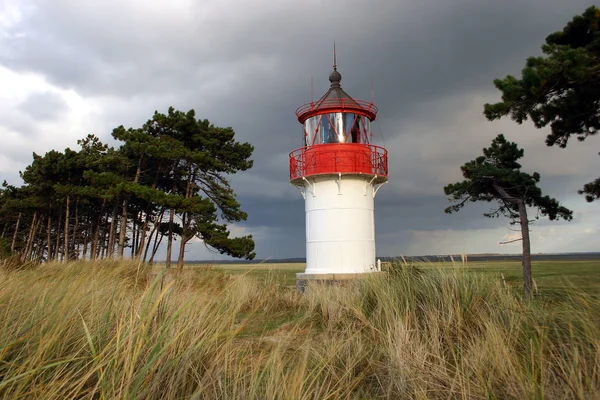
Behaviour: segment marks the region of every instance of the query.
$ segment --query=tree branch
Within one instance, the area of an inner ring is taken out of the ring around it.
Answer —
[[[499,244],[507,244],[519,241],[522,241],[523,239],[524,238],[519,238],[514,240],[503,242],[499,242]]]

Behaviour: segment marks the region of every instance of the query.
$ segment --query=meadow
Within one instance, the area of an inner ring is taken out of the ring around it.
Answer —
[[[534,261],[532,265],[535,283],[538,291],[543,291],[545,295],[560,294],[573,288],[584,291],[590,294],[600,295],[600,260],[541,261]],[[522,284],[522,267],[520,261],[463,261],[459,259],[455,261],[435,262],[424,260],[410,264],[424,270],[433,269],[453,269],[458,268],[468,272],[487,275],[491,278],[498,278],[517,286]],[[295,274],[305,271],[305,263],[271,263],[267,262],[252,264],[214,264],[209,267],[235,274],[243,274],[259,278],[268,277],[289,286],[295,286]],[[205,268],[206,265],[193,265],[189,268]],[[394,265],[400,265],[406,263],[399,259]]]
[[[530,302],[521,298],[520,263],[392,263],[385,278],[369,279],[347,287],[314,285],[301,295],[294,289],[294,274],[303,270],[303,264],[280,264],[188,266],[182,271],[148,281],[149,267],[132,263],[107,261],[41,265],[0,271],[0,397],[14,399],[114,398],[127,399],[340,399],[402,398],[411,399],[463,398],[508,399],[600,399],[600,261],[534,262],[535,296]]]

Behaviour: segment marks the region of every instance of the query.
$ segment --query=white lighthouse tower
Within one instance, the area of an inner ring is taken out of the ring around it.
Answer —
[[[329,75],[330,88],[319,100],[299,107],[296,112],[299,121],[303,126],[304,146],[290,153],[290,182],[299,188],[305,201],[306,225],[306,272],[297,276],[300,288],[308,280],[344,280],[377,271],[374,223],[374,199],[380,187],[387,182],[388,168],[387,150],[372,144],[371,123],[376,119],[377,109],[373,103],[352,99],[340,86],[341,76],[334,63],[334,71]]]

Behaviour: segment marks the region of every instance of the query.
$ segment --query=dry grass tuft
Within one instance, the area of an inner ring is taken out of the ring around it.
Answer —
[[[435,398],[532,398],[587,399],[600,397],[600,301],[573,289],[566,298],[548,303],[541,299],[526,303],[500,280],[464,273],[460,268],[444,270],[420,270],[407,265],[393,265],[386,280],[368,280],[355,287],[312,287],[304,296],[269,279],[262,280],[242,275],[232,276],[210,268],[189,269],[161,281],[160,275],[147,287],[148,268],[131,263],[105,262],[78,262],[65,265],[51,264],[24,269],[0,268],[0,397],[5,398],[89,398],[162,399],[179,398],[234,399]]]

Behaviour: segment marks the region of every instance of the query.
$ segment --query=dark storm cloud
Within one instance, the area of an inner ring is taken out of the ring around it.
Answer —
[[[18,109],[26,114],[31,118],[38,121],[47,120],[53,120],[62,117],[68,108],[68,105],[60,94],[49,92],[38,92],[30,95],[19,105]]]
[[[12,131],[17,132],[26,138],[32,138],[40,133],[40,123],[50,122],[58,120],[64,116],[68,110],[68,106],[66,102],[60,94],[47,91],[35,92],[30,94],[13,108],[6,107],[0,110],[0,125]],[[11,157],[18,157],[19,153],[9,152]]]
[[[200,90],[205,85],[216,82],[227,92],[231,86],[241,94],[264,93],[265,88],[272,87],[282,94],[299,99],[308,94],[309,77],[314,74],[317,91],[323,89],[331,62],[331,42],[337,37],[341,70],[350,78],[347,89],[369,94],[372,77],[382,87],[377,96],[382,103],[408,105],[423,98],[489,81],[487,74],[503,74],[513,61],[538,50],[544,35],[561,26],[575,10],[582,10],[587,2],[537,1],[506,1],[485,4],[475,0],[454,2],[424,1],[413,4],[404,1],[371,3],[357,0],[338,4],[334,2],[297,2],[279,6],[271,4],[261,12],[247,12],[256,7],[249,2],[235,10],[215,10],[215,15],[207,15],[204,4],[199,3],[179,14],[141,17],[131,8],[119,2],[79,3],[56,1],[38,4],[40,8],[14,29],[14,37],[0,60],[12,68],[43,73],[55,83],[95,95],[102,93],[120,96]],[[274,104],[271,97],[263,95],[255,99],[258,103]]]
[[[5,111],[0,111],[0,125],[12,131],[18,132],[20,134],[26,137],[34,137],[39,131],[36,121],[32,120],[31,117],[23,113],[13,112],[9,113]],[[10,156],[15,156],[14,152]]]
[[[250,5],[222,14],[209,15],[200,4],[187,11],[198,18],[191,22],[177,14],[136,20],[134,10],[104,1],[104,6],[55,2],[46,4],[15,29],[21,36],[12,42],[0,61],[12,68],[43,73],[53,82],[93,95],[110,94],[120,97],[178,93],[190,106],[210,100],[202,109],[212,118],[240,127],[239,131],[257,144],[256,155],[261,158],[269,153],[287,151],[299,129],[294,123],[293,111],[308,96],[310,76],[314,76],[316,97],[326,90],[331,61],[331,42],[337,37],[340,68],[344,76],[343,86],[356,97],[369,98],[372,78],[376,85],[376,98],[382,113],[381,122],[410,117],[424,100],[454,92],[471,90],[481,87],[491,88],[491,80],[522,64],[525,55],[537,52],[545,35],[561,26],[575,10],[583,9],[587,2],[565,4],[560,1],[511,1],[482,4],[475,0],[456,2],[425,1],[414,4],[403,2],[347,2],[342,5],[331,2],[290,4],[256,12]],[[384,129],[389,136],[402,133],[393,129]]]
[[[250,210],[248,220],[245,225],[250,227],[254,226],[277,227],[282,227],[286,229],[296,226],[304,226],[304,213],[302,197],[297,192],[297,198],[293,199],[265,199],[265,197],[249,197],[241,196],[239,200],[245,210]]]
[[[444,184],[460,179],[459,166],[476,156],[501,127],[511,126],[510,121],[501,125],[488,124],[481,115],[483,102],[500,98],[491,81],[509,73],[518,74],[527,56],[539,53],[542,40],[592,3],[588,0],[546,0],[483,2],[475,0],[437,1],[256,2],[194,3],[177,3],[167,12],[157,12],[152,4],[137,9],[122,2],[70,2],[58,0],[41,4],[10,30],[15,39],[1,44],[0,63],[14,70],[42,74],[52,83],[91,98],[102,98],[106,107],[101,118],[106,137],[114,126],[142,124],[155,109],[164,112],[170,104],[180,109],[195,108],[200,118],[207,118],[217,125],[234,127],[239,139],[255,145],[255,168],[231,179],[249,219],[245,225],[250,228],[269,227],[271,234],[257,245],[260,256],[285,256],[284,249],[296,257],[304,242],[304,215],[301,195],[288,184],[287,153],[301,145],[301,128],[294,115],[295,108],[311,98],[310,81],[314,76],[314,98],[318,98],[328,87],[333,39],[337,41],[339,68],[344,89],[356,98],[370,100],[373,81],[375,98],[380,111],[374,133],[379,145],[381,131],[390,154],[390,183],[380,191],[376,200],[377,236],[391,249],[395,239],[399,249],[413,238],[411,231],[449,228],[460,230],[499,226],[499,222],[479,217],[486,206],[473,206],[450,218],[442,213],[447,203],[442,190]],[[542,132],[527,147],[528,162],[542,173],[544,191],[554,196],[572,196],[590,175],[575,167],[568,175],[544,174],[546,164]],[[559,153],[565,164],[581,160],[580,153]]]

